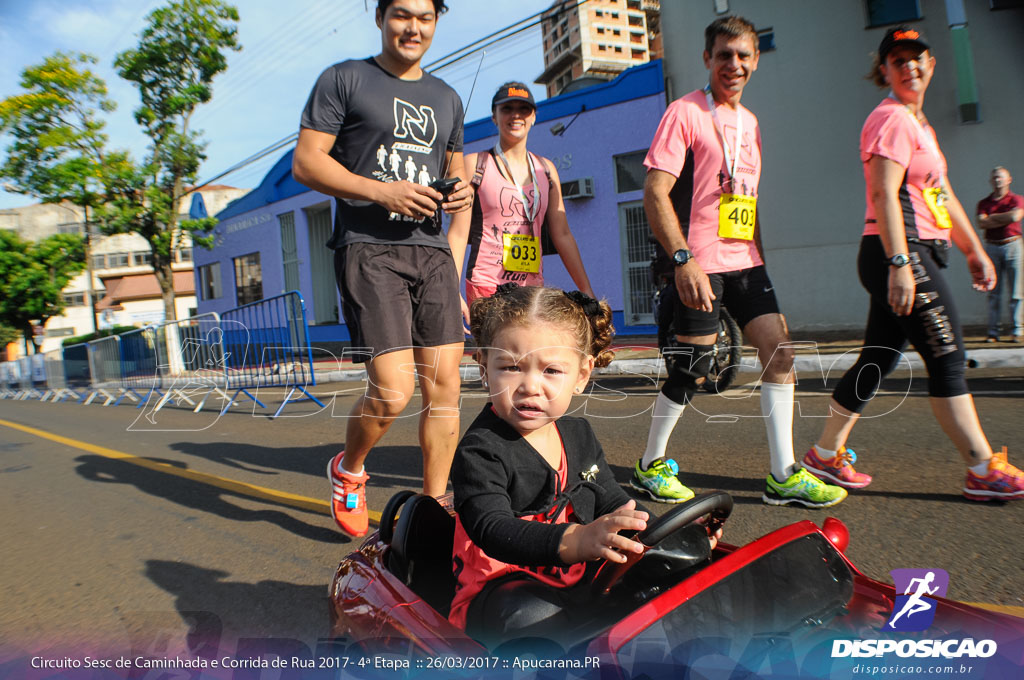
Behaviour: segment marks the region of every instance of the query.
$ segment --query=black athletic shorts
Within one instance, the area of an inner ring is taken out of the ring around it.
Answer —
[[[337,284],[341,294],[343,315],[351,336],[352,347],[366,349],[352,356],[354,362],[359,363],[381,354],[413,347],[434,347],[464,341],[458,279],[452,255],[448,251],[431,246],[354,243],[336,250],[334,262]]]
[[[728,272],[709,274],[710,285],[715,296],[712,312],[705,312],[685,306],[678,295],[674,296],[674,327],[676,335],[695,336],[717,334],[720,308],[724,305],[742,330],[754,318],[766,314],[778,314],[780,310],[773,286],[763,265],[751,268]]]

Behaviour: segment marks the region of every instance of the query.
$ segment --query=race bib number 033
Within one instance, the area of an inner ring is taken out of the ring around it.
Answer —
[[[530,235],[505,233],[503,237],[503,249],[502,262],[503,268],[507,271],[539,273],[541,256],[539,238]]]
[[[721,196],[719,215],[719,226],[718,235],[723,238],[728,238],[746,240],[752,240],[754,236],[756,217],[756,197],[724,193]]]

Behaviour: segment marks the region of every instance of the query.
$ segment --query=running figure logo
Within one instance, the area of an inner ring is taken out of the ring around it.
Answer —
[[[932,569],[896,569],[891,571],[897,594],[892,615],[885,627],[893,630],[906,631],[921,631],[930,627],[934,619],[936,602],[931,596],[945,596],[948,588],[949,576],[945,570],[934,568]]]

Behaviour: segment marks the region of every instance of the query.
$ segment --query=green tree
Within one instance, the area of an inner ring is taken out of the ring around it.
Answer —
[[[20,84],[25,92],[0,100],[0,131],[12,137],[0,174],[9,181],[9,189],[53,203],[68,201],[78,206],[95,208],[102,201],[101,168],[104,161],[107,136],[103,133],[104,123],[97,118],[97,109],[110,113],[116,106],[107,96],[106,83],[89,69],[97,60],[87,54],[57,52],[39,65],[27,67],[22,73]]]
[[[212,247],[212,237],[204,234],[216,225],[216,219],[179,220],[178,209],[188,185],[195,183],[206,145],[199,132],[190,128],[190,121],[196,107],[211,100],[213,78],[227,68],[227,51],[241,49],[237,42],[238,10],[218,0],[177,0],[150,13],[137,46],[118,55],[114,63],[119,75],[134,84],[140,92],[141,105],[133,114],[151,141],[147,156],[140,165],[125,157],[107,167],[106,182],[110,197],[103,215],[105,233],[138,233],[146,239],[152,252],[152,265],[161,289],[167,319],[175,319],[172,262],[187,233],[195,246]]]
[[[35,243],[25,240],[10,230],[0,230],[0,324],[18,330],[29,345],[39,352],[31,327],[36,323],[43,325],[50,318],[61,315],[65,307],[62,291],[73,277],[85,269],[86,256],[84,239],[76,234],[57,234]]]
[[[107,139],[99,113],[113,111],[116,105],[107,98],[107,84],[89,68],[97,62],[93,56],[72,52],[57,52],[38,64],[23,69],[20,84],[24,91],[0,100],[0,132],[11,136],[6,158],[0,168],[0,176],[7,181],[7,189],[32,196],[45,203],[71,203],[81,208],[83,223],[90,224],[90,209],[95,210],[104,200],[103,176],[107,162],[120,162],[125,154],[108,154],[105,149]]]
[[[4,324],[0,323],[0,350],[2,350],[5,346],[18,340],[22,336],[21,332]]]

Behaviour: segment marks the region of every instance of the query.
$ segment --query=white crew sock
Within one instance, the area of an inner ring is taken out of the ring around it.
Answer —
[[[653,411],[647,446],[642,458],[641,467],[645,470],[656,460],[665,456],[668,440],[679,418],[685,409],[685,405],[678,404],[659,392]]]
[[[761,411],[765,420],[770,456],[771,473],[778,482],[785,482],[796,470],[792,433],[793,423],[795,385],[761,382]]]
[[[338,472],[342,474],[346,474],[354,476],[358,476],[362,475],[365,469],[365,466],[361,466],[358,472],[353,472],[346,469],[343,465],[344,456],[339,456],[338,461],[335,466]]]
[[[834,459],[837,454],[837,451],[825,449],[815,444],[814,447],[819,458],[825,461]]]
[[[987,476],[989,472],[991,458],[984,461],[973,466],[969,466],[969,469],[976,475],[983,477]]]

